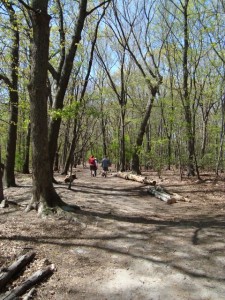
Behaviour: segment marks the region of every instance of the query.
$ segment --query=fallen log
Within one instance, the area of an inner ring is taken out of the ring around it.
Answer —
[[[2,290],[15,274],[18,274],[26,265],[32,261],[35,256],[35,252],[31,251],[33,252],[26,253],[26,254],[21,256],[18,260],[13,263],[7,269],[7,267],[0,270],[0,291]]]
[[[23,296],[22,300],[27,300],[34,299],[33,296],[36,291],[34,287],[28,292],[28,293]]]
[[[43,280],[46,277],[52,275],[55,269],[55,267],[53,264],[42,270],[40,270],[34,273],[26,280],[19,286],[14,289],[6,294],[1,300],[15,300],[15,298],[16,298],[23,295],[24,293],[36,284]]]
[[[171,194],[173,198],[177,201],[190,202],[192,201],[186,197],[180,195],[176,193],[173,193]]]
[[[148,184],[154,186],[156,185],[156,181],[151,180],[144,176],[134,174],[130,172],[117,172],[117,177],[123,178],[127,180],[131,180],[139,182],[144,184]]]
[[[0,203],[0,208],[4,208],[9,207],[8,200],[7,199],[3,199]]]
[[[167,204],[171,204],[176,203],[176,199],[171,195],[164,190],[163,189],[161,186],[153,187],[152,186],[148,188],[147,191],[150,195],[152,195],[161,200],[166,202]]]

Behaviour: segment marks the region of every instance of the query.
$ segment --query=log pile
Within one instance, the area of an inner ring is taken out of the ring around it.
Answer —
[[[132,172],[118,172],[116,175],[116,176],[127,180],[131,180],[146,184],[150,186],[147,189],[147,193],[167,203],[168,204],[172,204],[178,202],[176,201],[181,201],[190,202],[189,199],[186,198],[176,193],[171,193],[169,192],[164,188],[160,186],[157,186],[156,181],[148,179],[149,178],[140,175],[136,175],[131,173]]]
[[[35,272],[20,285],[8,291],[4,294],[0,294],[0,300],[10,300],[14,299],[14,300],[23,295],[28,291],[28,294],[25,295],[23,299],[30,299],[35,290],[34,286],[39,283],[48,276],[52,275],[56,267],[52,264],[44,268]],[[32,251],[25,254],[21,256],[13,263],[8,267],[0,269],[0,292],[6,290],[8,284],[17,278],[19,275],[25,268],[34,258],[36,254]]]

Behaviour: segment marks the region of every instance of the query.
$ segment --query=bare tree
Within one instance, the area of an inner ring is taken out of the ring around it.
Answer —
[[[159,88],[162,83],[162,77],[160,73],[160,62],[162,46],[163,42],[158,48],[157,53],[152,45],[151,38],[153,35],[151,32],[152,17],[155,13],[156,8],[154,0],[147,3],[147,1],[134,1],[135,9],[133,6],[133,11],[129,11],[129,1],[123,0],[122,9],[118,1],[114,0],[114,4],[113,9],[117,26],[115,31],[119,36],[121,45],[123,45],[129,53],[141,74],[144,78],[149,92],[149,99],[146,105],[140,124],[132,157],[132,170],[139,174],[141,173],[140,168],[139,152],[142,145],[145,132],[151,113],[152,108],[155,98],[159,91]],[[128,27],[128,33],[126,30]]]
[[[127,104],[128,94],[127,92],[128,88],[128,84],[131,68],[131,62],[128,63],[126,58],[128,54],[126,51],[125,47],[121,47],[115,51],[117,56],[116,60],[119,65],[120,71],[119,69],[119,74],[115,74],[113,75],[113,71],[110,70],[111,66],[108,66],[107,61],[110,59],[106,57],[105,53],[107,52],[105,48],[102,52],[99,47],[96,49],[96,53],[101,65],[106,73],[108,77],[110,85],[118,101],[120,108],[120,120],[119,125],[120,129],[119,140],[120,147],[119,148],[119,163],[121,171],[125,171],[126,167],[125,144],[125,120],[127,109]],[[103,135],[105,135],[104,130],[104,125],[102,122],[102,129]],[[107,152],[103,154],[108,155]],[[120,82],[118,83],[118,77]],[[118,35],[116,38],[118,39]],[[102,121],[103,123],[103,118]]]

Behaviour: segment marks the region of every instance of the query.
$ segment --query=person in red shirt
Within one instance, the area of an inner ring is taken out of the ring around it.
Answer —
[[[97,167],[96,160],[94,156],[95,155],[91,155],[88,161],[90,166],[91,176],[96,177],[97,173]]]

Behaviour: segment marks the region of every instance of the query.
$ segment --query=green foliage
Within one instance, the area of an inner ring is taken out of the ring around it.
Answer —
[[[24,153],[21,152],[21,153],[17,151],[16,153],[15,166],[17,172],[21,172],[22,170],[23,165],[24,161]]]
[[[56,119],[60,118],[64,120],[72,119],[76,117],[80,107],[80,103],[75,101],[74,100],[71,104],[67,105],[62,109],[51,109],[49,110],[49,114],[51,117],[51,118],[56,120]]]

